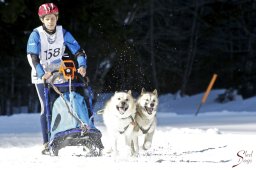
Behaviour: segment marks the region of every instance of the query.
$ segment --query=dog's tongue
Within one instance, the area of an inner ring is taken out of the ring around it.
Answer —
[[[122,114],[126,113],[124,112],[129,108],[127,107],[119,107],[117,106],[118,111]]]
[[[150,114],[151,115],[153,111],[153,108],[149,107],[145,107],[145,108],[149,115]]]

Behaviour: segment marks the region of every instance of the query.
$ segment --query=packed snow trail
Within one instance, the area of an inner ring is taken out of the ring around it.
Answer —
[[[244,127],[243,122],[239,125],[238,121],[228,123],[225,118],[221,119],[218,115],[206,114],[202,116],[200,125],[200,119],[195,119],[191,116],[186,115],[180,116],[170,114],[160,113],[158,118],[159,124],[153,140],[153,145],[151,149],[147,151],[140,149],[140,155],[137,159],[128,157],[124,154],[119,157],[113,157],[105,153],[100,157],[86,157],[81,147],[67,147],[61,150],[58,157],[45,156],[40,154],[41,146],[41,136],[40,129],[36,122],[39,120],[39,114],[24,114],[7,117],[0,117],[0,127],[1,131],[0,136],[0,164],[3,169],[29,169],[33,168],[40,169],[52,169],[59,168],[68,169],[72,168],[81,169],[87,168],[100,169],[103,167],[114,169],[129,169],[132,167],[136,169],[142,167],[167,169],[174,168],[186,169],[195,168],[199,169],[210,168],[232,169],[232,166],[239,163],[239,158],[236,153],[244,149],[248,153],[255,152],[255,145],[256,137],[255,133],[251,132],[251,128],[255,130],[255,124],[249,124]],[[239,164],[236,169],[242,168],[249,169],[253,167],[256,159],[254,154],[250,161],[248,157],[247,163],[245,162]],[[107,146],[107,133],[103,124],[100,121],[97,126],[103,133],[102,141]],[[243,120],[247,118],[248,122],[256,122],[256,117],[248,113],[239,118]],[[211,122],[213,118],[216,120],[223,120],[223,122],[219,122],[215,125]],[[186,121],[191,120],[190,123],[185,123],[180,120]],[[234,115],[239,115],[239,113],[231,113]],[[209,128],[207,128],[207,120],[209,123]],[[166,125],[168,120],[171,125]],[[219,130],[223,127],[223,131]]]
[[[119,157],[114,157],[104,153],[102,157],[87,157],[81,148],[75,147],[67,147],[61,150],[58,157],[41,155],[42,139],[40,129],[40,114],[18,114],[11,116],[0,116],[0,164],[1,169],[36,169],[40,170],[51,169],[74,169],[78,170],[91,169],[96,170],[109,169],[113,170],[150,169],[159,169],[163,170],[178,169],[195,169],[200,170],[211,169],[254,170],[256,166],[256,107],[255,109],[256,98],[252,98],[247,100],[243,100],[237,96],[237,101],[222,104],[216,103],[214,100],[221,91],[212,91],[205,105],[203,105],[198,116],[194,116],[198,102],[201,98],[203,94],[182,98],[176,98],[172,95],[168,95],[160,96],[159,112],[157,114],[158,126],[153,141],[152,147],[147,151],[140,150],[140,154],[138,158],[127,157],[124,149],[122,153]],[[96,126],[103,133],[102,141],[105,146],[108,146],[108,141],[106,129],[102,122],[102,118],[98,115],[95,120]],[[103,107],[98,105],[99,108]]]

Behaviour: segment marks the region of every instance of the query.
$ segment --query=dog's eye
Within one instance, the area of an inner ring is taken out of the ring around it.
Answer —
[[[146,99],[147,103],[149,100],[150,99]]]
[[[118,98],[118,100],[121,100],[121,98]]]
[[[129,101],[129,99],[126,99],[126,101]]]
[[[155,100],[152,101],[155,102]]]

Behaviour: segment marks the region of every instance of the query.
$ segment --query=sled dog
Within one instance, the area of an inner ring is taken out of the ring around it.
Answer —
[[[154,133],[157,125],[156,116],[158,105],[158,98],[157,89],[152,92],[146,92],[143,87],[140,95],[137,100],[136,103],[135,125],[132,135],[131,151],[133,156],[138,156],[139,152],[139,148],[138,137],[140,136],[144,136],[143,147],[144,150],[148,150],[151,146]]]
[[[109,152],[109,153],[113,151],[115,155],[118,155],[119,151],[118,150],[118,145],[117,147],[119,137],[123,137],[125,140],[127,146],[130,150],[131,139],[130,137],[134,127],[134,120],[136,109],[136,104],[134,99],[131,94],[131,90],[127,91],[129,92],[115,92],[115,94],[111,97],[109,101],[107,101],[103,110],[101,111],[103,115],[103,120],[107,130],[110,139],[110,143],[111,147],[106,151]]]

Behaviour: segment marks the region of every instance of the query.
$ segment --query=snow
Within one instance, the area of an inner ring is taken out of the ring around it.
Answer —
[[[245,100],[238,96],[235,101],[222,104],[213,101],[224,90],[214,90],[210,95],[206,102],[202,107],[198,116],[194,116],[203,94],[192,96],[180,97],[170,94],[160,96],[160,103],[157,115],[158,125],[153,141],[152,148],[147,151],[141,150],[138,158],[124,156],[125,154],[118,157],[114,157],[105,153],[100,157],[85,157],[81,148],[75,147],[67,147],[61,150],[58,157],[54,157],[45,155],[41,155],[41,138],[39,118],[39,113],[30,114],[26,113],[9,116],[0,116],[0,167],[2,170],[9,169],[78,169],[109,169],[113,170],[124,169],[154,169],[158,168],[162,170],[177,169],[235,169],[255,169],[256,161],[256,110],[255,105],[256,101],[256,97]],[[97,115],[96,120],[96,126],[101,130],[103,135],[102,140],[104,145],[108,143],[107,134],[105,127],[102,121],[101,115]],[[95,108],[100,109],[108,97],[103,97],[102,101],[98,102]],[[236,167],[232,168],[233,165],[237,165]]]

